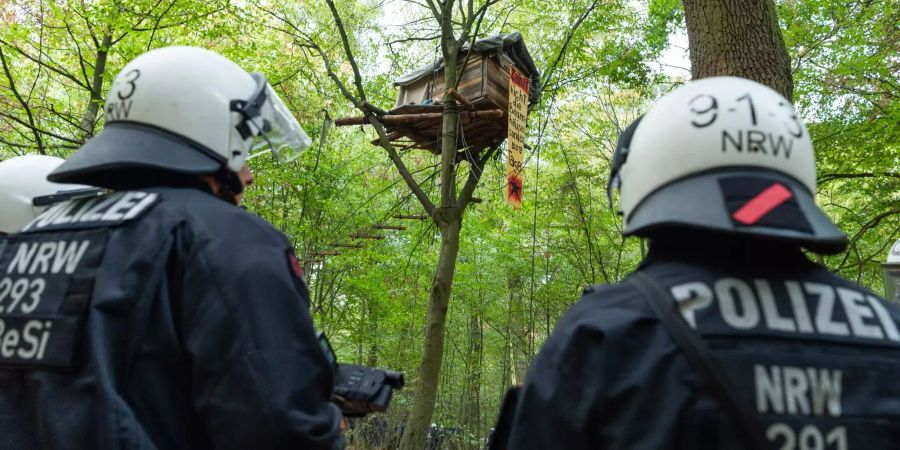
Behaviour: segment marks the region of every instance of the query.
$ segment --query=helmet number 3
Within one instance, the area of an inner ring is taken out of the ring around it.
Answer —
[[[120,100],[126,100],[130,98],[134,93],[136,89],[136,85],[135,83],[140,76],[140,70],[134,69],[125,74],[125,79],[123,80],[129,87],[127,94],[124,94],[122,90],[117,91],[117,95]]]
[[[708,94],[701,94],[694,97],[688,102],[691,115],[691,124],[696,128],[704,128],[714,124],[720,116],[720,112],[730,113],[737,112],[741,104],[746,106],[739,109],[745,109],[751,126],[758,126],[759,111],[750,93],[746,93],[734,99],[734,105],[724,110],[720,110],[720,101],[715,97]],[[803,128],[792,105],[784,101],[778,101],[778,107],[783,111],[767,111],[768,116],[775,117],[786,112],[786,119],[783,123],[786,132],[795,138],[800,138],[803,134]],[[763,113],[767,113],[764,108]]]
[[[128,119],[132,104],[131,98],[137,90],[136,81],[140,78],[141,72],[137,68],[124,74],[118,82],[125,85],[116,90],[116,96],[119,100],[112,100],[107,102],[105,110],[110,120],[117,120]]]

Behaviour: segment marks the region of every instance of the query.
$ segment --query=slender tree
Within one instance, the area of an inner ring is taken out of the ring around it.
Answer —
[[[471,202],[485,165],[497,150],[497,146],[487,149],[469,162],[470,168],[461,189],[457,192],[460,163],[457,159],[457,133],[459,122],[459,109],[456,99],[446,91],[443,97],[443,106],[440,163],[440,191],[437,200],[432,200],[412,174],[391,142],[379,117],[382,112],[368,101],[359,65],[352,49],[351,40],[340,13],[332,0],[326,0],[339,36],[345,58],[352,71],[352,86],[345,83],[337,73],[325,51],[302,29],[281,16],[276,16],[288,25],[294,36],[302,39],[303,45],[317,53],[324,60],[327,72],[344,96],[363,114],[378,136],[377,144],[383,149],[410,190],[441,233],[440,250],[429,296],[422,355],[414,399],[400,447],[404,449],[421,449],[424,445],[434,409],[443,357],[445,325],[455,270],[464,213]],[[461,74],[461,65],[467,56],[462,50],[465,45],[477,37],[479,26],[489,8],[500,0],[487,0],[477,6],[475,0],[456,1],[426,0],[428,11],[440,28],[439,38],[446,86],[456,87]]]

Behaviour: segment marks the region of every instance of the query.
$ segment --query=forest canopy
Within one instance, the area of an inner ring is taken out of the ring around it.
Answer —
[[[266,153],[249,161],[257,180],[244,199],[249,210],[267,219],[290,238],[307,274],[316,326],[328,334],[341,360],[404,371],[411,386],[416,386],[429,296],[442,242],[442,227],[432,220],[384,150],[371,142],[380,138],[370,126],[334,127],[333,119],[359,114],[341,87],[362,86],[369,104],[386,110],[396,106],[397,78],[442,57],[441,28],[424,2],[404,0],[92,0],[71,1],[8,0],[0,4],[0,160],[23,154],[69,155],[104,126],[104,94],[123,65],[148,49],[174,45],[202,46],[221,53],[250,71],[263,72],[315,142],[295,161],[279,165]],[[432,423],[453,431],[451,438],[460,446],[475,446],[487,436],[506,387],[523,380],[525,369],[559,318],[589,284],[616,283],[637,266],[647,249],[640,238],[622,238],[621,218],[608,207],[605,187],[618,133],[662,95],[691,79],[683,6],[680,1],[504,0],[476,3],[485,9],[459,13],[472,21],[469,39],[519,31],[539,71],[544,92],[528,117],[522,209],[512,209],[506,202],[505,143],[480,166],[462,166],[452,190],[442,183],[441,157],[422,150],[397,150],[407,170],[426,196],[439,198],[444,190],[463,191],[469,170],[477,170],[480,181],[465,212],[447,317],[440,375]],[[818,202],[851,239],[847,252],[821,259],[828,269],[881,293],[880,265],[900,231],[900,3],[888,0],[791,0],[776,2],[782,36],[789,55],[795,104],[812,135],[817,154]],[[414,388],[397,393],[387,420],[400,425],[412,404]]]

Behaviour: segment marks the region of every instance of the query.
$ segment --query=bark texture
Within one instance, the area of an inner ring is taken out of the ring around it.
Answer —
[[[433,212],[433,219],[441,230],[442,238],[437,267],[429,298],[424,342],[415,395],[400,446],[400,450],[418,450],[426,447],[427,436],[434,410],[437,393],[439,386],[444,344],[444,334],[446,318],[458,251],[463,212],[466,205],[465,201],[457,208],[456,188],[457,168],[456,160],[459,117],[459,111],[455,98],[449,93],[445,92],[441,143],[440,206]],[[459,46],[452,34],[451,14],[445,10],[442,19],[442,34],[444,54],[444,76],[448,86],[456,85],[459,75]]]
[[[464,399],[465,408],[462,412],[463,421],[466,425],[470,433],[481,436],[481,412],[480,407],[481,399],[480,392],[482,381],[483,351],[483,328],[480,313],[474,313],[470,315],[468,326],[468,345],[466,355],[466,371]]]
[[[738,76],[754,80],[773,88],[787,98],[792,100],[793,84],[789,57],[780,32],[774,0],[683,0],[689,41],[692,78],[697,79],[715,76]]]
[[[103,78],[105,74],[109,48],[112,43],[112,36],[108,34],[104,36],[100,46],[97,50],[96,58],[94,66],[94,71],[91,84],[91,94],[89,103],[82,120],[81,128],[83,132],[81,140],[86,141],[92,137],[99,109],[103,101],[102,95],[103,89]]]
[[[410,414],[407,420],[405,431],[401,440],[400,448],[406,450],[415,450],[426,448],[427,433],[431,423],[439,383],[444,344],[444,335],[446,318],[458,251],[461,226],[461,220],[455,220],[446,224],[442,231],[441,245],[438,262],[429,300],[422,357],[419,370],[417,387]]]

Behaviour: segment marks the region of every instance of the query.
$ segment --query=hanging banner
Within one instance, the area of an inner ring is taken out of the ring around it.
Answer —
[[[521,208],[523,189],[524,145],[529,98],[529,79],[514,67],[511,66],[509,74],[508,138],[507,182],[506,201],[516,209]]]

